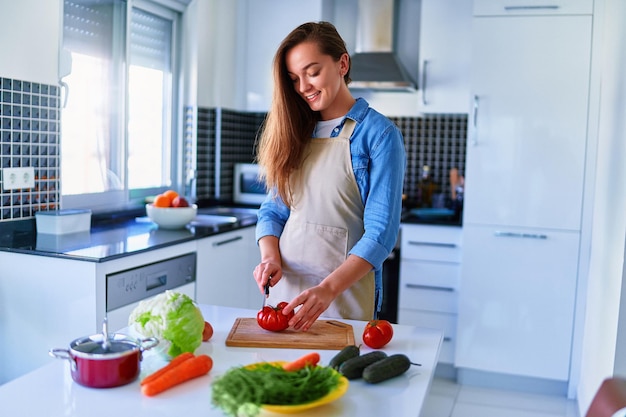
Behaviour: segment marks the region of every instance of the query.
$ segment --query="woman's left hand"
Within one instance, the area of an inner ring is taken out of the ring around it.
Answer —
[[[335,297],[329,289],[318,285],[310,288],[302,292],[283,308],[283,314],[288,314],[292,311],[295,311],[295,307],[301,306],[289,322],[290,326],[296,330],[307,331],[324,311],[329,307]]]

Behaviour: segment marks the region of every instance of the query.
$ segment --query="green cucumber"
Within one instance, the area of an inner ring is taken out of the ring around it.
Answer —
[[[341,364],[349,359],[357,357],[360,355],[360,350],[358,346],[354,345],[349,345],[344,348],[336,355],[331,359],[328,366],[336,370],[338,370]]]
[[[349,359],[342,363],[339,368],[339,372],[344,375],[348,380],[361,378],[364,370],[368,366],[387,357],[386,353],[382,351],[373,351],[366,354]]]
[[[395,354],[387,357],[368,366],[363,370],[362,377],[367,383],[378,383],[405,373],[410,367],[412,363],[406,355],[400,354]]]

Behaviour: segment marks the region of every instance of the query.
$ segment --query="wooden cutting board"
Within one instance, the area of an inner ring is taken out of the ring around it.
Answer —
[[[305,332],[288,329],[280,332],[273,332],[262,329],[258,324],[255,318],[237,318],[226,340],[226,345],[236,347],[294,348],[301,349],[340,350],[346,346],[355,344],[353,327],[349,324],[334,320],[317,320],[309,330]]]

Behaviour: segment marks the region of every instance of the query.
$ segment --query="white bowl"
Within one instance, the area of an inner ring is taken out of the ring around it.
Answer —
[[[148,217],[161,228],[166,229],[178,229],[183,228],[195,218],[197,213],[197,205],[194,204],[188,207],[156,207],[151,204],[146,204],[146,212]]]

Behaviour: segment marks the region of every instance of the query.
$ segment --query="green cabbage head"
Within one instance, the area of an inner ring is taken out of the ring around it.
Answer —
[[[129,325],[145,337],[155,337],[159,339],[159,349],[172,358],[184,352],[193,352],[201,345],[204,326],[204,319],[200,310],[188,295],[169,290],[150,299],[144,300],[132,311],[129,317]]]

